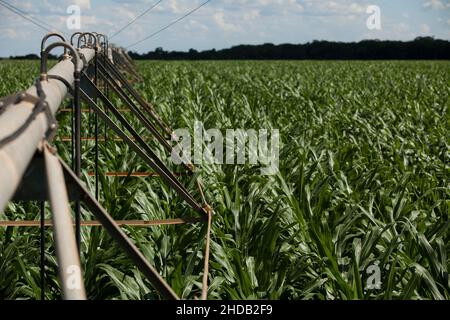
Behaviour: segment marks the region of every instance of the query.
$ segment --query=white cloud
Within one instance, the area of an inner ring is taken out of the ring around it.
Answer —
[[[15,39],[19,36],[18,35],[15,29],[9,28],[3,30],[2,31],[6,37],[7,38],[11,39]]]
[[[172,13],[180,13],[181,11],[180,5],[177,0],[169,0],[167,4],[167,5],[169,9]]]
[[[89,0],[72,0],[71,2],[76,5],[77,5],[82,9],[86,9],[90,10],[91,8],[91,1]]]
[[[189,19],[189,28],[187,29],[199,30],[204,32],[205,33],[209,31],[209,29],[205,24],[201,23],[196,20],[191,19],[190,21]]]
[[[431,30],[430,31],[430,27],[426,24],[422,24],[420,28],[422,33],[425,34],[429,34]]]
[[[282,12],[299,13],[305,11],[301,3],[300,4],[301,0],[222,0],[219,2],[221,7],[226,7],[230,8],[233,7],[237,10],[246,10],[250,9],[265,10],[266,14],[276,14]],[[210,3],[213,4],[214,2]]]
[[[225,21],[224,13],[225,12],[221,11],[216,13],[213,15],[213,18],[215,22],[220,28],[222,31],[229,32],[236,32],[240,30],[240,28],[236,25]]]
[[[288,10],[291,12],[298,12],[296,13],[302,12],[304,11],[304,7],[299,3],[295,0],[287,0],[285,4],[284,5],[286,10]],[[278,2],[280,2],[279,0]],[[283,2],[282,0],[281,2]]]
[[[427,0],[423,5],[424,8],[429,8],[433,10],[444,10],[450,8],[450,2],[448,1],[445,2],[445,3],[441,0]]]
[[[24,9],[28,9],[29,10],[33,8],[33,4],[30,2],[20,2],[20,7]]]
[[[367,6],[356,2],[351,2],[347,0],[334,0],[330,1],[308,0],[304,0],[307,9],[311,11],[316,13],[338,15],[364,14]]]
[[[366,12],[366,6],[364,6],[360,4],[355,3],[351,3],[348,7],[349,12],[352,13],[357,14],[361,14]]]
[[[251,21],[256,19],[260,17],[260,11],[255,9],[253,9],[248,12],[244,13],[243,19],[246,21]]]
[[[390,20],[386,21],[381,30],[375,30],[367,32],[362,35],[361,39],[375,39],[373,38],[384,40],[410,40],[418,36],[417,32],[413,32],[408,24],[404,22],[395,22]]]
[[[439,38],[450,39],[450,18],[448,14],[450,7],[450,0],[418,0],[417,6],[399,7],[399,11],[384,9],[384,4],[392,0],[215,0],[197,11],[191,16],[155,37],[144,42],[141,45],[131,48],[141,52],[160,46],[170,50],[223,48],[242,43],[259,43],[263,42],[284,43],[302,43],[318,39],[334,41],[355,41],[366,38],[409,40],[431,32]],[[68,32],[65,22],[67,18],[66,9],[68,5],[77,4],[82,8],[81,14],[82,30],[92,30],[111,35],[151,6],[157,0],[43,0],[39,1],[25,0],[7,0],[12,4],[60,30]],[[113,39],[117,44],[126,46],[142,39],[180,17],[206,0],[165,0],[145,16],[134,23]],[[10,54],[25,54],[39,49],[39,40],[45,32],[4,8],[0,7],[2,19],[0,23],[4,39],[14,39],[14,46],[0,46],[0,56],[6,56]],[[368,32],[365,22],[367,18],[366,9],[368,5],[376,2],[382,9],[383,29],[376,32]]]

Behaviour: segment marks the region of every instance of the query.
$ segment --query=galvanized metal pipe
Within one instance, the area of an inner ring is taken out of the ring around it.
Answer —
[[[48,194],[52,213],[54,240],[56,248],[56,254],[58,262],[58,269],[63,296],[65,300],[85,300],[86,298],[82,274],[74,230],[72,225],[71,210],[63,170],[58,158],[51,153],[46,145],[43,148],[45,162]]]
[[[0,149],[0,212],[4,210],[8,202],[14,194],[21,180],[24,173],[45,133],[50,125],[45,114],[41,113],[36,118],[21,135]],[[23,101],[15,105],[9,107],[5,110],[0,118],[0,140],[10,135],[18,129],[26,120],[30,115],[34,107],[34,103],[27,101]],[[66,96],[68,91],[66,86],[61,81],[54,79],[49,79],[42,82],[42,88],[46,95],[46,100],[53,115],[54,115]],[[74,81],[74,64],[70,59],[66,59],[55,65],[48,73],[59,76],[65,79],[69,84],[73,85]],[[93,49],[85,48],[80,50],[88,63],[94,58],[95,52]],[[37,91],[36,86],[32,86],[25,92],[29,94],[37,97]]]

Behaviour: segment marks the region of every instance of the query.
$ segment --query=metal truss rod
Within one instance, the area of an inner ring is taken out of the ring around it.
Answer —
[[[197,224],[195,223],[205,222],[205,217],[194,217],[192,218],[183,218],[160,220],[115,220],[115,222],[118,226],[125,227],[149,227],[167,225]],[[41,221],[37,220],[22,220],[20,221],[0,221],[0,227],[41,227],[42,225],[45,227],[53,227],[54,225],[52,220],[44,220],[41,224]],[[93,227],[102,226],[99,220],[90,220],[88,221],[81,221],[81,227]],[[73,220],[73,226],[75,223]]]
[[[141,96],[132,86],[116,67],[116,66],[109,61],[110,60],[106,60],[99,63],[102,65],[104,61],[105,63],[106,70],[113,74],[118,81],[126,88],[131,95],[141,106],[145,110],[146,110],[163,131],[170,136],[172,135],[172,131],[169,128],[163,121],[156,112]]]
[[[151,283],[158,292],[167,299],[179,300],[177,295],[161,276],[148,262],[145,257],[120,228],[109,214],[87,190],[81,181],[61,159],[58,159],[67,175],[74,183],[75,186],[82,195],[82,199],[85,204],[109,234],[124,250],[131,259]]]
[[[107,172],[103,174],[103,176],[110,177],[160,177],[160,175],[156,173],[150,172]],[[177,173],[171,173],[175,176],[182,176],[185,174]],[[88,176],[95,176],[95,172],[90,172],[89,171]]]
[[[83,90],[80,90],[82,97],[86,103],[91,105],[93,110],[107,123],[109,127],[129,145],[156,173],[160,174],[161,178],[179,194],[193,209],[202,214],[206,214],[204,210],[181,184],[157,157],[150,148],[145,149],[147,152],[144,151],[134,142],[107,116]],[[141,144],[146,145],[142,139],[126,121],[123,123],[137,141]],[[104,96],[101,92],[97,92],[100,94],[100,98],[105,102],[106,99],[106,104],[118,119],[121,115],[114,111],[117,111]],[[151,154],[147,154],[148,151]]]
[[[123,142],[123,139],[119,138],[115,138],[113,137],[111,138],[106,138],[108,139],[102,138],[98,138],[98,141],[101,142]],[[60,142],[70,142],[72,141],[72,137],[64,136],[65,137],[56,138],[55,141]],[[95,141],[95,137],[83,137],[82,136],[81,141]],[[143,139],[153,139],[150,137],[143,137]],[[130,139],[134,141],[136,140],[134,139]]]
[[[121,113],[117,111],[117,109],[111,102],[92,82],[86,75],[84,78],[85,84],[89,85],[92,90],[101,100],[104,104],[130,133],[147,153],[154,162],[164,170],[166,169],[164,164],[156,155],[148,145],[136,131],[128,122],[125,118]],[[189,171],[190,168],[188,164],[182,163]],[[184,187],[175,179],[175,183],[179,184],[180,189]],[[172,174],[166,170],[168,175]],[[169,152],[171,152],[170,145],[169,146]]]
[[[148,129],[163,146],[169,153],[173,150],[170,145],[167,141],[157,130],[146,118],[144,114],[138,108],[134,103],[126,94],[120,86],[114,85],[110,74],[100,65],[100,73],[103,77],[106,82],[112,90],[120,99],[142,123],[146,129]]]
[[[61,109],[57,111],[60,113],[72,113],[73,111],[72,109],[66,108],[65,109]],[[92,112],[92,110],[86,109],[81,109],[81,112],[84,113]],[[120,112],[130,112],[130,110],[128,109],[119,109]]]
[[[142,76],[138,73],[136,71],[134,66],[127,60],[126,55],[125,55],[123,50],[119,48],[115,48],[117,49],[112,52],[113,58],[116,64],[120,64],[124,70],[125,69],[136,81],[143,81],[143,80]]]

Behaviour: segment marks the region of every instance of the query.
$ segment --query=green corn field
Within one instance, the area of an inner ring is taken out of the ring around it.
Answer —
[[[358,62],[282,61],[182,62],[140,61],[137,68],[146,81],[134,85],[145,99],[150,102],[172,129],[187,128],[192,131],[196,120],[203,122],[205,128],[230,129],[279,129],[281,142],[279,172],[271,176],[260,175],[258,165],[203,165],[200,170],[206,197],[214,210],[212,232],[208,299],[450,299],[449,269],[450,265],[450,62],[410,61]],[[205,225],[123,227],[127,234],[182,299],[195,299],[201,295]],[[157,292],[101,227],[83,227],[81,257],[87,294],[90,299],[160,299]],[[104,177],[100,176],[100,202],[116,220],[141,219],[146,220],[196,216],[158,177]],[[40,299],[39,249],[39,228],[0,227],[0,299]],[[149,168],[122,142],[109,140],[100,144],[100,172],[148,172]],[[38,62],[0,60],[0,97],[27,89],[40,72]],[[55,252],[51,229],[46,227],[46,299],[60,299]],[[39,203],[10,202],[5,212],[0,213],[0,220],[39,220]],[[71,164],[70,144],[61,138],[70,136],[71,114],[60,112],[57,116],[60,128],[54,144],[63,159]],[[83,178],[91,191],[95,190],[92,177],[94,141],[83,141]],[[155,143],[148,141],[175,173],[181,169],[170,162],[169,156]],[[92,118],[85,112],[83,124],[84,137],[92,136]],[[196,196],[195,180],[191,177],[179,177]],[[100,135],[113,136],[100,121]],[[93,220],[92,215],[84,209],[83,220]],[[380,281],[372,282],[378,269]],[[113,100],[118,108],[123,108],[119,100]]]

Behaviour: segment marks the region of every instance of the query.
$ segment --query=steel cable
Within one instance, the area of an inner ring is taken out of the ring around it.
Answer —
[[[135,22],[140,18],[145,15],[153,9],[163,1],[164,0],[160,0],[155,3],[149,8],[143,12],[126,25],[120,29],[111,36],[108,38],[111,39],[113,38],[122,32],[131,25]]]
[[[63,34],[67,35],[67,33],[60,30],[36,18],[30,16],[30,14],[5,1],[1,0],[0,1],[0,5],[12,12],[20,16],[33,24],[46,31],[50,32],[57,31]]]
[[[207,0],[181,17],[172,22],[164,27],[144,38],[126,47],[126,49],[128,49],[137,45],[149,39],[166,30],[180,21],[186,18],[204,6],[212,0]]]

